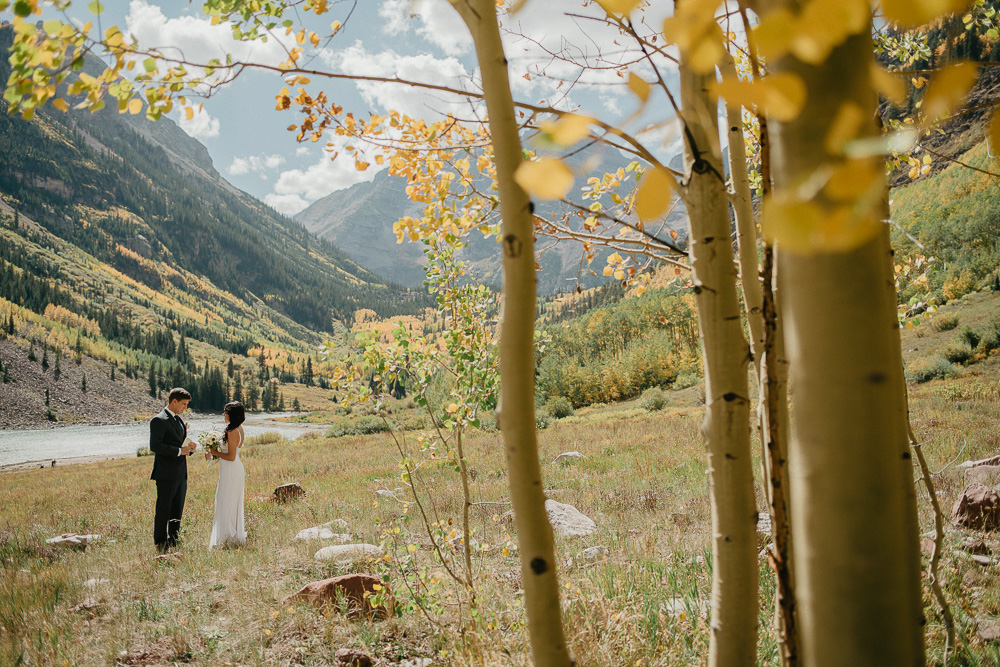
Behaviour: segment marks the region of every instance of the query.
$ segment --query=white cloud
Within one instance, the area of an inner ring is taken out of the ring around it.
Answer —
[[[413,26],[418,35],[450,56],[460,56],[471,52],[473,44],[469,31],[460,17],[447,0],[385,0],[379,8],[379,15],[386,20],[384,32],[390,35],[404,34]]]
[[[244,175],[253,172],[259,172],[263,175],[267,172],[272,171],[284,164],[285,160],[283,156],[276,154],[270,155],[260,155],[234,158],[232,162],[227,169],[227,173],[234,176]]]
[[[302,210],[309,206],[309,202],[298,195],[293,194],[289,195],[280,195],[272,193],[264,196],[264,202],[276,210],[288,216],[292,216]]]
[[[337,51],[326,50],[321,56],[329,65],[347,74],[391,77],[459,89],[472,89],[473,73],[467,70],[464,64],[455,57],[437,58],[429,54],[400,55],[390,50],[374,53],[369,52],[360,41],[351,46]],[[363,99],[369,104],[383,110],[393,109],[416,118],[435,119],[449,113],[466,117],[470,115],[468,98],[437,91],[421,89],[399,84],[358,81],[356,85]]]
[[[339,157],[335,160],[330,160],[330,154],[325,152],[319,161],[305,169],[293,169],[282,172],[274,186],[272,193],[265,196],[264,201],[279,211],[291,215],[301,210],[314,201],[338,190],[344,189],[361,182],[371,182],[376,174],[388,165],[378,166],[372,162],[366,171],[357,171],[353,158],[342,151],[347,141],[344,137],[331,136],[334,150],[341,151]]]
[[[261,64],[277,65],[288,58],[283,42],[291,43],[283,33],[270,36],[267,42],[244,42],[233,38],[231,25],[226,22],[213,26],[207,16],[188,15],[175,18],[167,18],[161,8],[144,0],[132,0],[125,20],[127,37],[135,37],[142,49],[160,49],[166,57],[183,57],[186,61],[203,63],[215,58],[225,61],[226,55],[231,54],[235,60],[246,61]]]
[[[190,136],[197,139],[204,139],[215,138],[219,136],[221,124],[219,119],[213,117],[206,111],[202,108],[195,107],[193,118],[189,121],[182,115],[179,120],[179,127]]]
[[[310,153],[310,149],[306,146],[300,146],[296,149],[295,154],[299,157],[307,155]]]

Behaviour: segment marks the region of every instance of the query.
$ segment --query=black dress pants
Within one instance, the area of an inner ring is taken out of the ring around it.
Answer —
[[[157,495],[154,520],[154,543],[161,553],[177,545],[186,493],[187,480],[182,478],[177,480],[156,480]]]

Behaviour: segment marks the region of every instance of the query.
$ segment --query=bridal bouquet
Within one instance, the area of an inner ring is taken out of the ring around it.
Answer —
[[[227,453],[226,448],[222,442],[222,436],[220,432],[216,431],[207,431],[202,433],[198,437],[198,442],[200,446],[206,450],[210,450],[218,452]]]

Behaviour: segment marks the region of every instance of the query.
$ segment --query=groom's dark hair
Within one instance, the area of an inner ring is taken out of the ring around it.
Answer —
[[[183,388],[178,387],[173,389],[169,392],[168,399],[168,404],[176,400],[176,401],[191,400],[192,396],[190,392]]]

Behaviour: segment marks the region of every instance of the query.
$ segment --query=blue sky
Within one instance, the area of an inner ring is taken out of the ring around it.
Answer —
[[[248,71],[204,101],[204,112],[185,123],[176,112],[173,116],[185,131],[206,145],[218,170],[235,185],[290,216],[326,194],[375,177],[377,167],[357,173],[350,158],[331,162],[322,142],[298,144],[286,127],[299,121],[296,112],[274,110],[274,97],[284,84],[280,76],[259,71]],[[313,64],[339,72],[400,77],[475,89],[478,76],[471,41],[463,24],[446,0],[361,0],[356,4],[331,2],[331,12],[318,19],[309,13],[308,24],[318,31],[335,19],[344,20],[344,27],[330,44],[314,54]],[[593,2],[585,0],[528,0],[523,10],[504,20],[505,44],[516,98],[531,102],[545,101],[563,109],[575,109],[614,122],[630,114],[637,104],[621,78],[609,68],[593,72],[566,97],[570,84],[558,81],[575,75],[576,68],[551,56],[560,51],[593,60],[600,51],[606,64],[631,58],[616,30],[569,14],[602,17],[605,12]],[[228,25],[212,26],[197,2],[154,2],[150,0],[104,0],[103,28],[113,23],[138,39],[141,46],[180,49],[189,60],[204,62],[231,50],[257,61],[276,64],[286,58],[277,40],[264,44],[249,45],[233,42]],[[359,116],[392,108],[433,121],[449,110],[470,114],[468,103],[399,86],[313,79],[309,92],[324,90],[330,99]],[[669,125],[651,129],[652,144],[664,143],[664,153],[676,152],[676,142]],[[663,119],[669,116],[661,99],[646,117]],[[71,12],[78,17],[88,16],[85,2],[78,2]],[[649,66],[637,65],[635,69],[651,78]],[[662,16],[647,18],[652,26],[661,25]],[[649,122],[641,119],[633,127]]]

